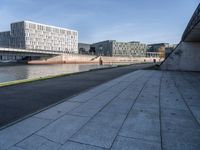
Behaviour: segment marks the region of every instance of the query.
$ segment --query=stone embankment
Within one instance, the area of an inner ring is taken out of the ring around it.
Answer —
[[[123,63],[136,63],[134,64],[141,63],[145,63],[157,61],[155,62],[160,62],[164,59],[161,59],[157,57],[156,58],[154,57],[116,57],[100,56],[86,55],[68,54],[64,54],[62,55],[56,56],[49,58],[38,60],[32,60],[27,63],[32,64],[56,64],[60,63],[77,64],[85,63],[90,64],[99,64],[100,60],[100,57],[103,62],[103,64]]]

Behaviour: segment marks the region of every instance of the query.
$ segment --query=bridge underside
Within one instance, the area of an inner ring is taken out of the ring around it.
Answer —
[[[176,48],[166,59],[162,64],[161,67],[161,69],[166,70],[170,70],[189,71],[200,71],[200,5],[199,5],[193,15],[188,25],[183,34],[182,39],[178,46]]]
[[[0,51],[0,62],[7,62],[12,61],[10,62],[17,61],[22,61],[35,60],[46,59],[56,56],[54,53],[54,55],[50,54],[35,53],[25,52],[16,52],[12,51],[14,52],[8,51]]]

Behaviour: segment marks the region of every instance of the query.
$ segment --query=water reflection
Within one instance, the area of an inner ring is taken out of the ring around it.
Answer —
[[[7,66],[0,66],[0,83],[2,82],[15,81],[13,80],[27,79],[43,77],[53,75],[57,75],[66,73],[70,73],[86,71],[92,69],[105,67],[109,67],[112,65],[105,65],[101,66],[97,65],[75,64],[57,64],[55,65],[25,65]]]

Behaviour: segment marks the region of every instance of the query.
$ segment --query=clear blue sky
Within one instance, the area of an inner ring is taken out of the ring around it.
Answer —
[[[27,20],[63,27],[75,29],[79,31],[79,42],[83,42],[90,43],[110,39],[114,39],[120,41],[139,41],[147,43],[167,42],[172,43],[178,43],[187,24],[198,4],[200,0],[0,0],[0,31],[9,30],[9,24],[16,21]]]

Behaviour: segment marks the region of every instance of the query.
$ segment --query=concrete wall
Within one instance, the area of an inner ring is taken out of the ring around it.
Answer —
[[[29,64],[47,64],[64,63],[86,63],[93,64],[91,63],[98,64],[99,62],[99,57],[90,55],[84,55],[68,54],[64,54],[62,55],[56,56],[51,58],[47,58],[42,60],[37,60],[29,61]],[[104,64],[121,63],[136,63],[153,62],[155,58],[156,60],[156,62],[160,62],[163,60],[159,58],[149,57],[150,58],[144,57],[117,57],[101,56],[101,58]]]
[[[163,63],[161,66],[161,69],[164,70],[170,70],[187,71],[200,71],[200,42],[181,42],[179,45],[173,52]]]

